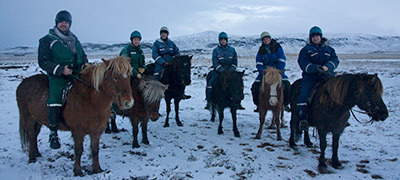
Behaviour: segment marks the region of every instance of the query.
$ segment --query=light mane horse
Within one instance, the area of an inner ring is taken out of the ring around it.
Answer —
[[[262,84],[260,88],[259,99],[260,104],[259,107],[259,114],[260,124],[258,132],[255,139],[260,139],[262,131],[263,123],[264,125],[266,115],[268,110],[271,110],[273,114],[273,117],[270,128],[275,123],[277,130],[277,139],[280,140],[282,139],[280,131],[280,122],[279,120],[280,114],[283,120],[283,87],[281,81],[282,79],[280,71],[271,67],[267,67],[269,68],[263,70],[263,75]]]

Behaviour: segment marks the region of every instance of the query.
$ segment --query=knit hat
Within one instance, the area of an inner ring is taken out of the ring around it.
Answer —
[[[56,25],[61,22],[63,21],[67,21],[71,26],[72,22],[72,18],[71,14],[67,11],[65,10],[61,10],[63,11],[58,12],[56,16],[55,21]]]

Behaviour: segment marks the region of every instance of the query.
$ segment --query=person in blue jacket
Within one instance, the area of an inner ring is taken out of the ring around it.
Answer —
[[[256,106],[254,112],[259,112],[259,89],[261,85],[261,81],[263,77],[263,70],[269,67],[273,67],[280,70],[282,77],[282,81],[284,89],[284,105],[285,107],[289,104],[290,100],[289,101],[290,93],[290,83],[287,77],[284,72],[285,71],[286,59],[283,49],[279,43],[274,39],[272,39],[270,33],[266,32],[262,32],[261,35],[262,44],[259,49],[256,56],[256,67],[259,74],[253,84],[251,89],[253,98],[253,101]]]
[[[212,58],[213,70],[211,70],[209,76],[210,76],[207,82],[206,91],[206,96],[207,104],[205,108],[206,109],[210,109],[211,106],[209,102],[212,93],[212,89],[216,80],[223,71],[228,70],[236,70],[238,61],[237,58],[237,54],[234,48],[228,45],[228,37],[227,33],[223,32],[221,32],[218,37],[219,41],[219,45],[215,48],[213,49]],[[239,110],[240,109],[245,109],[240,105]]]
[[[339,66],[339,60],[336,54],[334,49],[327,44],[327,39],[323,38],[323,34],[321,28],[315,26],[310,29],[309,34],[309,43],[304,47],[300,51],[298,59],[298,63],[302,71],[302,75],[303,79],[300,89],[300,93],[298,97],[297,107],[300,118],[298,123],[297,135],[301,134],[301,130],[308,130],[307,113],[307,100],[309,92],[312,88],[320,82],[330,77],[335,75],[334,70]]]
[[[161,80],[161,76],[163,72],[163,69],[171,64],[174,56],[180,56],[179,48],[176,45],[173,41],[168,38],[169,34],[169,30],[167,27],[163,26],[160,30],[160,38],[156,40],[153,44],[152,51],[152,57],[155,61],[155,68],[154,72],[153,77],[156,80]],[[192,96],[186,95],[184,94],[182,98],[184,99],[188,99]]]

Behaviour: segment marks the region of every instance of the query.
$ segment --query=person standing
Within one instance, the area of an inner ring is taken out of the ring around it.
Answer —
[[[179,48],[176,45],[173,41],[168,38],[169,34],[169,29],[165,26],[164,26],[160,28],[160,38],[156,40],[153,44],[152,51],[152,57],[155,61],[155,68],[153,78],[160,81],[164,68],[165,68],[171,64],[174,56],[180,56]],[[187,95],[184,94],[182,98],[183,99],[188,99],[192,97],[188,95]]]
[[[55,19],[55,26],[51,29],[50,29],[48,34],[39,40],[38,59],[39,66],[46,71],[49,81],[49,97],[47,103],[47,112],[48,126],[50,130],[49,140],[51,149],[56,149],[60,148],[60,144],[57,132],[61,116],[62,105],[62,92],[67,83],[72,81],[67,77],[70,75],[77,75],[79,71],[83,68],[88,61],[87,57],[77,37],[70,30],[72,22],[72,16],[68,11],[64,10],[58,12]]]
[[[237,54],[234,48],[229,45],[228,44],[228,37],[227,33],[223,32],[221,32],[218,37],[219,43],[217,47],[213,49],[212,58],[213,70],[210,71],[208,81],[207,79],[206,94],[206,98],[207,104],[205,108],[206,109],[211,109],[210,100],[214,84],[219,75],[226,70],[230,70],[235,71],[237,68],[238,61],[237,58]],[[239,110],[240,109],[245,109],[240,105]]]
[[[285,72],[286,58],[283,49],[279,43],[274,39],[272,39],[270,33],[266,32],[261,32],[261,39],[262,43],[257,53],[256,58],[256,67],[259,74],[253,84],[251,89],[253,98],[253,101],[256,106],[254,112],[259,112],[259,89],[261,85],[261,81],[263,77],[263,70],[268,67],[272,67],[280,70],[282,77],[282,82],[284,89],[284,103],[283,103],[286,108],[289,103],[290,93],[290,83],[287,76],[286,77]]]
[[[140,32],[136,30],[131,33],[130,38],[131,43],[127,46],[122,49],[119,55],[124,56],[130,58],[130,62],[132,69],[132,77],[135,78],[141,79],[142,75],[145,71],[145,58],[142,48],[141,50],[140,44],[142,37]]]
[[[299,122],[295,123],[298,124],[297,135],[301,134],[301,130],[308,130],[307,113],[308,110],[307,103],[308,94],[313,87],[320,82],[330,77],[335,75],[334,70],[339,66],[339,60],[336,54],[334,49],[327,44],[327,39],[323,38],[323,34],[321,28],[317,26],[315,26],[310,29],[309,34],[309,41],[307,45],[301,49],[298,59],[298,63],[302,71],[302,78],[303,78],[300,89],[300,93],[298,97],[297,106],[298,111],[299,115]]]

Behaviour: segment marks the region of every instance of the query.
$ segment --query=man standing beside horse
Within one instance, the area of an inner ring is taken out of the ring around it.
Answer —
[[[179,48],[176,45],[173,41],[168,38],[169,34],[169,30],[166,26],[162,26],[160,30],[160,38],[155,41],[152,48],[152,57],[155,61],[155,68],[153,78],[160,81],[164,69],[171,64],[174,56],[180,56]],[[187,99],[191,98],[191,96],[183,94],[182,100],[183,99]]]
[[[51,29],[50,29],[48,34],[39,40],[38,61],[40,67],[47,72],[49,83],[49,98],[47,102],[47,112],[48,126],[50,130],[49,140],[51,149],[57,149],[61,147],[57,133],[58,127],[61,117],[61,112],[63,104],[62,99],[62,92],[66,85],[71,81],[67,76],[72,74],[76,75],[88,61],[87,57],[78,39],[70,30],[72,22],[72,16],[68,11],[62,10],[56,15],[55,26]]]
[[[322,81],[330,77],[335,75],[334,70],[339,66],[339,60],[336,54],[334,49],[327,44],[327,39],[323,38],[323,34],[321,28],[315,26],[310,29],[309,34],[309,43],[304,47],[300,51],[298,59],[298,63],[302,71],[302,77],[303,79],[301,84],[300,93],[298,97],[297,107],[299,115],[299,122],[296,122],[297,130],[297,135],[301,134],[301,130],[308,130],[307,113],[308,110],[307,105],[307,101],[310,90],[316,85]]]

